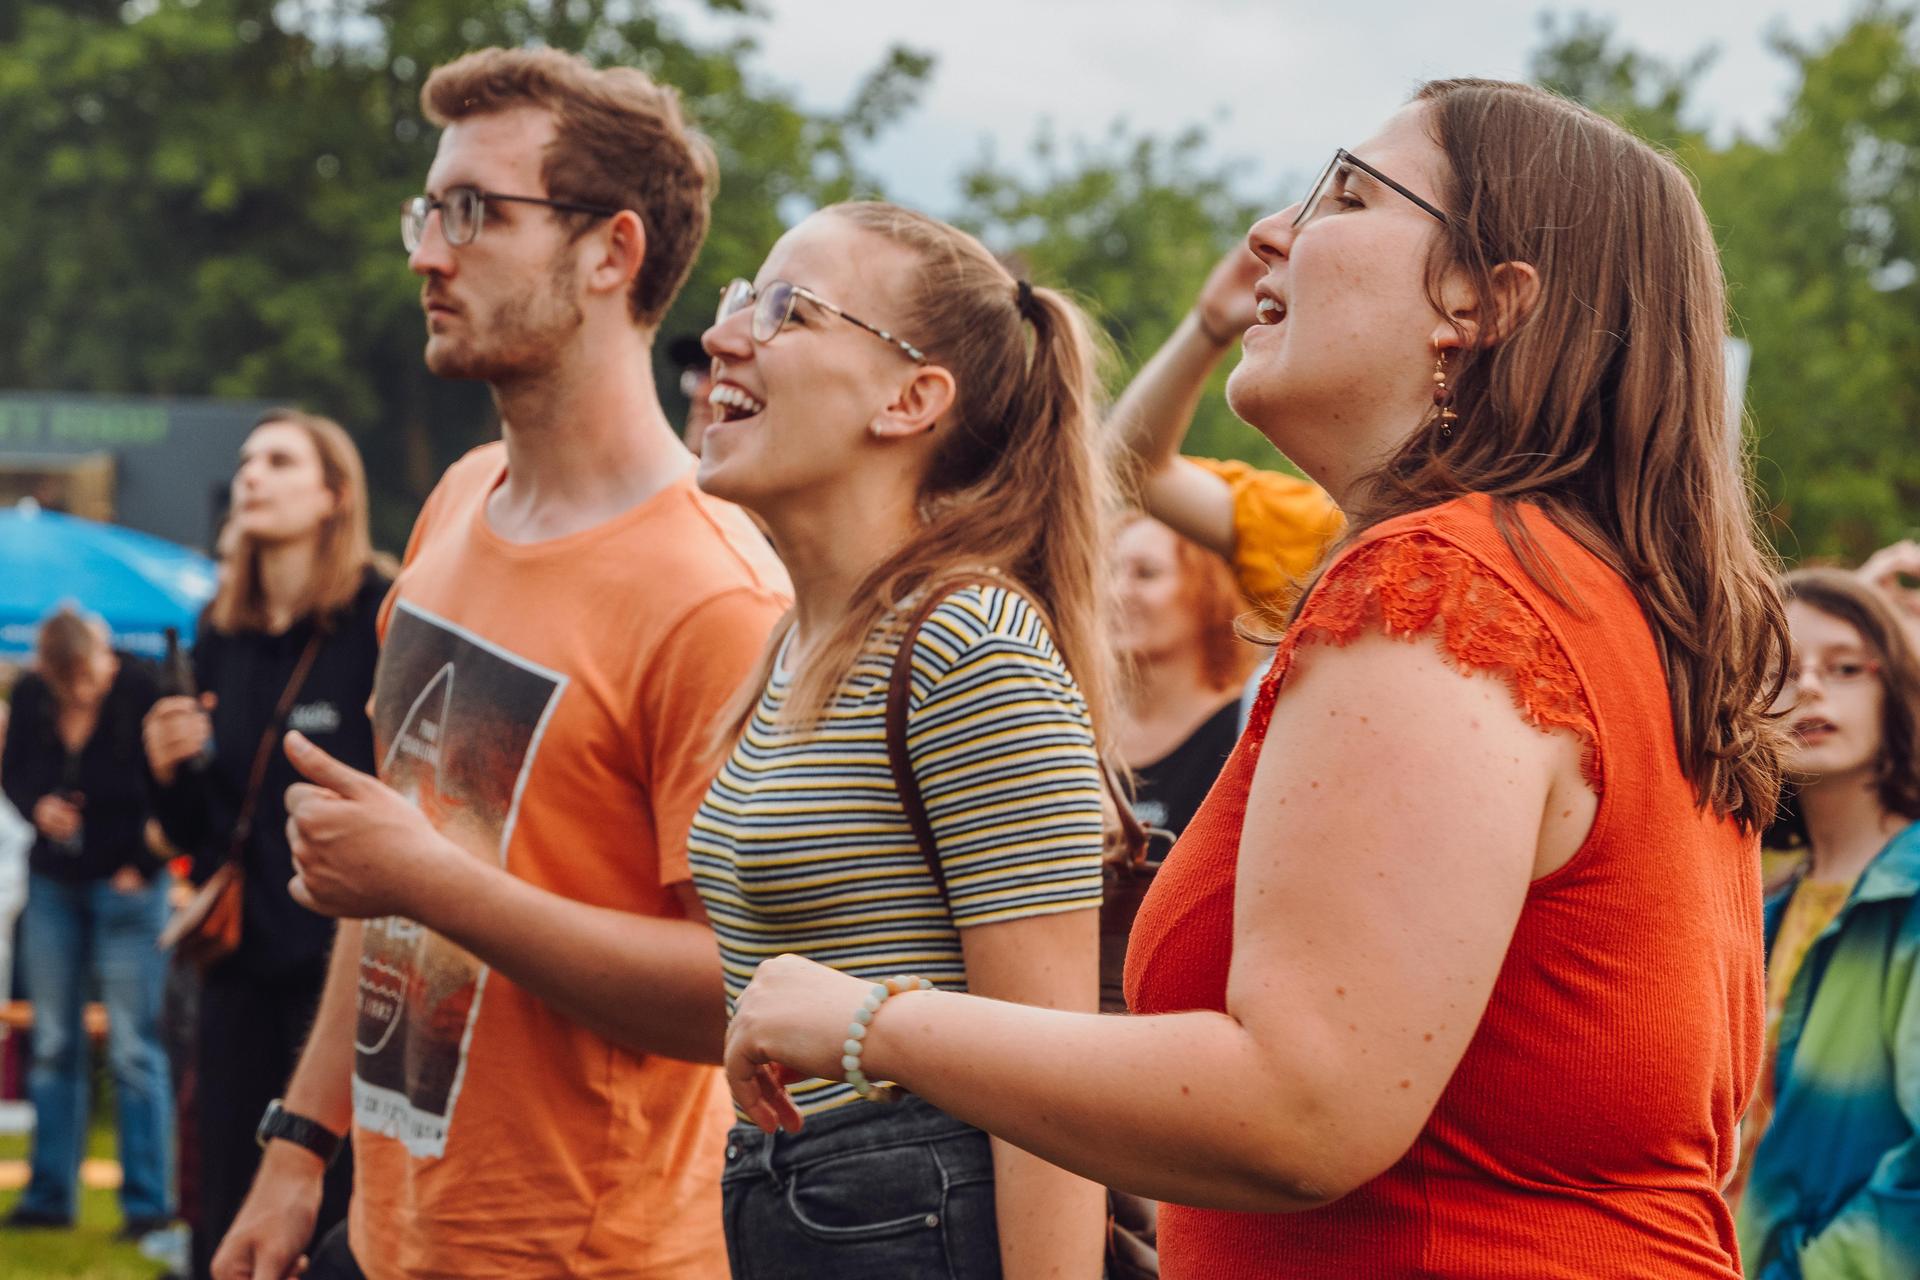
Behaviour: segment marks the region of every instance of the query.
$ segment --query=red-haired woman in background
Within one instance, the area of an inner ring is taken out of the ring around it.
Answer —
[[[1120,527],[1112,547],[1116,571],[1115,644],[1126,671],[1115,740],[1122,760],[1135,777],[1134,810],[1145,826],[1158,829],[1148,850],[1151,861],[1162,859],[1198,808],[1238,739],[1238,696],[1259,652],[1236,635],[1235,619],[1247,606],[1225,561],[1150,516],[1140,514]]]

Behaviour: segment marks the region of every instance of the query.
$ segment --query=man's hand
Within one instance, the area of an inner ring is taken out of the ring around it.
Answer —
[[[214,694],[206,693],[196,699],[184,696],[164,697],[155,702],[144,717],[142,734],[149,767],[156,781],[163,786],[171,786],[181,764],[198,756],[205,750],[211,738],[211,721],[209,715],[217,700]]]
[[[50,840],[57,843],[71,840],[80,827],[81,817],[79,808],[71,801],[60,795],[49,793],[41,798],[34,806],[32,817],[35,827]]]
[[[316,1156],[289,1142],[270,1141],[252,1186],[229,1231],[220,1244],[210,1269],[215,1280],[283,1280],[306,1271],[307,1259],[302,1251],[311,1237],[317,1220],[325,1166]]]
[[[296,873],[288,888],[296,902],[328,916],[365,919],[396,915],[419,920],[421,907],[444,880],[439,869],[468,855],[438,833],[419,809],[376,778],[341,763],[294,731],[284,739],[288,758],[311,783],[296,783],[286,792],[287,834]]]
[[[1239,337],[1255,320],[1256,299],[1252,289],[1266,271],[1265,264],[1242,241],[1226,254],[1213,268],[1195,301],[1194,312],[1208,337],[1217,340],[1224,338],[1229,342]]]

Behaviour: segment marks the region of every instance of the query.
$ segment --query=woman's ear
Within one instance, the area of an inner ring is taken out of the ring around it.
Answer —
[[[878,439],[905,438],[929,433],[951,408],[956,397],[956,384],[950,371],[938,365],[922,364],[916,366],[891,403],[874,415],[869,424],[869,434]]]
[[[1446,317],[1436,326],[1431,340],[1436,348],[1491,346],[1510,337],[1538,301],[1540,286],[1538,271],[1526,262],[1504,262],[1492,268],[1489,297],[1481,298],[1468,282],[1463,271],[1449,271],[1441,291]]]

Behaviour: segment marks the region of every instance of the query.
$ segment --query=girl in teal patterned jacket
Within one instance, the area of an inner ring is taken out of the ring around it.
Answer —
[[[1807,569],[1785,579],[1794,655],[1784,699],[1794,742],[1787,757],[1809,852],[1803,868],[1767,904],[1769,1058],[1759,1095],[1745,1122],[1741,1167],[1732,1188],[1746,1273],[1764,1280],[1905,1280],[1920,1275],[1920,986],[1914,968],[1920,952],[1920,754],[1920,664],[1881,598],[1850,574]]]

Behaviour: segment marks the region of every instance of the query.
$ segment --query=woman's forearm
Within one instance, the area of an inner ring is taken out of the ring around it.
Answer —
[[[1105,1216],[1105,1188],[996,1138],[992,1141],[995,1176],[996,1213],[1003,1273],[1006,1280],[1092,1280],[1102,1275]]]
[[[1340,1149],[1337,1133],[1314,1102],[1311,1037],[1302,1035],[1293,1065],[1279,1061],[1228,1015],[1203,1011],[1141,1018],[1068,1013],[940,992],[915,992],[895,998],[875,1020],[862,1057],[870,1075],[896,1080],[944,1111],[1094,1182],[1177,1203],[1235,1210],[1273,1212],[1317,1207],[1345,1189],[1341,1173],[1326,1160]]]
[[[1195,413],[1209,375],[1231,346],[1218,344],[1202,330],[1197,315],[1189,311],[1172,334],[1138,372],[1108,413],[1109,421],[1140,466],[1143,476],[1148,476],[1174,462]]]

